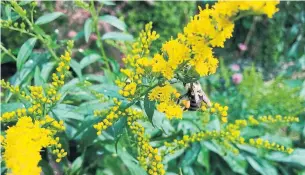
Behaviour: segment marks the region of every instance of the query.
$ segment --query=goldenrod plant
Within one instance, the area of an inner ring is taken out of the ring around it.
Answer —
[[[301,121],[297,116],[282,116],[281,114],[256,116],[251,115],[238,118],[229,115],[231,109],[227,106],[207,97],[198,82],[216,73],[219,62],[215,55],[215,48],[223,48],[225,41],[231,38],[234,30],[234,22],[243,17],[250,16],[265,15],[270,19],[278,10],[278,1],[238,2],[220,1],[211,6],[199,7],[199,13],[193,17],[180,33],[163,43],[158,52],[152,54],[151,47],[160,36],[153,28],[153,22],[148,23],[131,44],[132,49],[122,60],[124,64],[117,73],[111,73],[115,67],[107,56],[103,47],[103,40],[98,26],[99,22],[100,8],[106,5],[113,5],[113,1],[89,2],[77,0],[75,4],[91,13],[90,25],[85,25],[90,32],[85,35],[87,40],[92,30],[99,38],[96,42],[99,47],[98,57],[87,56],[79,62],[72,58],[75,54],[73,50],[73,41],[66,41],[67,49],[59,50],[52,48],[55,42],[37,25],[47,23],[62,15],[58,13],[38,18],[35,24],[33,17],[35,2],[30,3],[33,11],[27,12],[23,7],[23,2],[10,1],[6,4],[8,10],[12,10],[21,17],[22,22],[15,25],[10,18],[1,20],[1,28],[16,30],[33,37],[17,57],[2,45],[2,50],[16,60],[18,71],[9,81],[1,80],[1,86],[5,94],[5,103],[1,105],[1,122],[2,127],[1,140],[4,169],[2,173],[18,175],[55,174],[53,173],[68,174],[139,174],[161,175],[173,173],[178,174],[210,174],[219,172],[218,167],[209,164],[208,149],[223,157],[231,167],[233,173],[247,174],[247,162],[259,173],[265,173],[265,169],[258,168],[258,159],[251,157],[247,150],[252,150],[262,157],[268,157],[268,153],[278,153],[286,156],[293,155],[294,149],[290,144],[280,144],[276,140],[265,137],[265,133],[256,133],[251,136],[244,134],[249,129],[260,128],[269,133],[268,128],[278,129]],[[98,60],[104,63],[103,76],[82,73],[83,68]],[[47,49],[47,53],[32,53],[37,38]],[[53,59],[31,66],[34,61],[51,55]],[[28,72],[29,65],[35,73]],[[48,69],[50,65],[57,66]],[[113,22],[107,21],[117,27]],[[21,74],[27,73],[26,77]]]
[[[4,112],[1,117],[2,124],[4,123],[13,122],[17,124],[8,128],[5,132],[5,138],[1,138],[1,143],[4,149],[3,158],[6,164],[6,167],[9,168],[12,174],[40,174],[41,168],[37,165],[41,159],[40,151],[44,148],[49,148],[56,157],[56,162],[60,162],[61,159],[67,155],[67,152],[61,147],[60,138],[55,135],[65,130],[64,122],[62,120],[58,121],[49,115],[50,111],[56,104],[60,100],[61,96],[58,91],[64,84],[65,77],[67,72],[70,68],[69,63],[71,59],[70,54],[74,42],[68,42],[69,45],[65,54],[60,57],[61,61],[59,63],[55,73],[52,74],[52,81],[47,87],[39,86],[30,86],[26,89],[20,90],[19,86],[12,86],[9,82],[1,81],[1,87],[8,90],[19,99],[23,101],[25,107],[8,112]],[[27,96],[25,90],[29,92]]]

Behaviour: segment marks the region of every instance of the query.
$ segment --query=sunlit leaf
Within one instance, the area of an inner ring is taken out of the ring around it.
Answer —
[[[61,16],[64,15],[62,12],[52,12],[54,13],[49,13],[44,15],[40,17],[36,20],[35,24],[40,25],[45,24],[51,22]]]
[[[21,69],[25,62],[29,57],[32,52],[33,49],[37,40],[36,38],[31,38],[27,40],[21,47],[18,53],[17,60],[17,69],[20,70],[21,70]]]

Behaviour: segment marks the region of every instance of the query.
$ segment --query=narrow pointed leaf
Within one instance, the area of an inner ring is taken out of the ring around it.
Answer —
[[[18,53],[17,58],[17,69],[20,70],[23,66],[23,65],[27,60],[32,52],[33,49],[37,40],[36,38],[31,38],[27,40],[21,47]]]
[[[62,12],[52,12],[54,13],[49,13],[44,15],[40,17],[36,20],[35,24],[40,25],[45,24],[51,22],[61,16],[64,15]]]

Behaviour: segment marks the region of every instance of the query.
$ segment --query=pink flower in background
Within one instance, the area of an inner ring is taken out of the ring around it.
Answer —
[[[68,33],[68,37],[71,38],[75,37],[77,34],[77,32],[73,30],[70,30]]]
[[[230,67],[232,71],[236,71],[236,72],[240,70],[240,66],[237,64],[232,64]]]
[[[247,45],[243,43],[239,43],[238,46],[241,51],[246,51],[247,49]]]
[[[237,85],[238,84],[240,84],[243,78],[243,75],[240,73],[235,73],[232,75],[232,79],[233,83]]]
[[[89,39],[94,41],[98,39],[97,35],[93,34],[91,34]]]

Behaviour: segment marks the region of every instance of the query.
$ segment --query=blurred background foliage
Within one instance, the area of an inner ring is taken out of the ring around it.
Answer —
[[[217,73],[201,80],[202,84],[212,101],[217,101],[224,105],[228,105],[230,120],[244,118],[248,116],[273,115],[277,114],[299,116],[301,122],[290,127],[264,128],[254,128],[248,127],[242,134],[246,137],[262,135],[266,138],[287,146],[291,146],[297,148],[291,156],[276,152],[267,153],[250,147],[240,147],[241,153],[237,156],[225,152],[213,142],[206,142],[195,144],[190,148],[177,153],[167,160],[169,167],[169,175],[180,174],[252,174],[275,175],[305,174],[305,128],[304,118],[305,80],[305,2],[281,2],[279,6],[280,11],[271,19],[264,16],[260,17],[248,17],[237,21],[232,39],[226,42],[225,48],[215,50],[221,62]],[[214,4],[210,1],[184,2],[150,1],[127,1],[115,2],[109,1],[100,8],[100,15],[110,15],[120,20],[123,24],[119,22],[115,24],[100,20],[98,24],[100,32],[104,35],[113,32],[120,33],[104,40],[107,55],[111,60],[111,71],[103,70],[104,62],[97,43],[98,38],[95,32],[90,33],[86,32],[86,21],[92,17],[89,12],[77,6],[71,1],[40,1],[35,15],[35,20],[44,14],[55,11],[66,14],[46,25],[42,25],[41,29],[51,36],[55,43],[52,47],[61,53],[61,47],[67,39],[73,39],[75,43],[70,80],[62,89],[63,99],[54,111],[55,117],[65,120],[67,131],[62,136],[66,140],[62,143],[68,152],[68,157],[61,165],[56,165],[45,151],[41,163],[45,175],[54,174],[53,169],[73,175],[78,174],[115,175],[122,174],[141,175],[145,173],[136,163],[134,142],[123,127],[124,121],[120,121],[110,128],[105,135],[97,136],[92,124],[98,120],[93,117],[93,110],[107,108],[112,102],[100,102],[91,92],[96,91],[102,93],[109,97],[123,98],[117,93],[118,88],[113,83],[122,65],[121,58],[129,51],[130,33],[135,38],[146,22],[152,21],[154,29],[162,36],[153,46],[153,52],[157,52],[163,42],[177,35],[193,14],[197,13],[197,5]],[[26,65],[22,70],[17,70],[15,62],[6,54],[1,54],[1,68],[2,78],[8,79],[13,83],[24,86],[39,82],[39,73],[45,82],[54,68],[55,62],[49,59],[49,53],[45,51],[43,44],[36,44]],[[154,146],[158,146],[163,132],[180,134],[192,131],[197,125],[189,121],[196,116],[196,112],[186,112],[183,122],[171,124],[165,120],[162,114],[155,112],[154,121],[156,128],[147,123],[147,129],[152,138]],[[1,44],[17,55],[28,36],[5,29],[1,29]],[[1,104],[1,112],[9,111],[20,107],[20,102]],[[7,18],[6,4],[1,1],[1,18]],[[82,87],[83,80],[91,81],[93,85],[89,87]],[[10,15],[15,22],[21,21],[13,11]],[[99,6],[99,2],[95,2],[95,6]],[[212,123],[210,127],[218,127]],[[31,8],[25,4],[24,8]]]
[[[160,34],[160,38],[155,42],[152,48],[152,53],[158,52],[164,42],[168,41],[172,37],[176,37],[178,33],[183,31],[183,27],[187,24],[191,16],[195,14],[197,9],[195,1],[182,1],[178,3],[174,1],[134,1],[128,3],[122,10],[121,15],[123,15],[126,23],[129,27],[129,31],[135,36],[137,37],[138,33],[144,28],[144,25],[151,21],[153,22],[153,27],[156,32]]]

